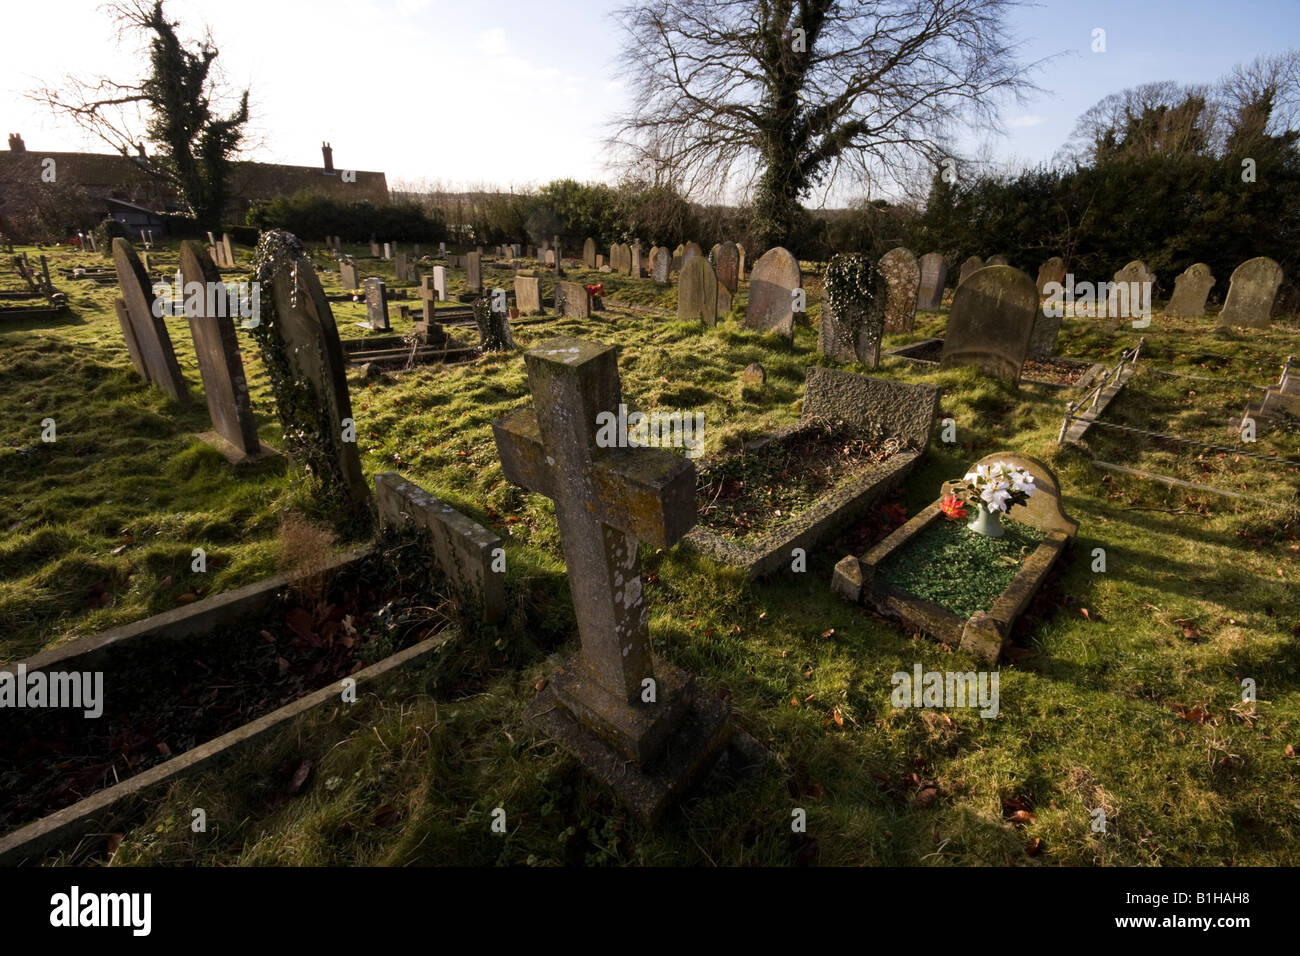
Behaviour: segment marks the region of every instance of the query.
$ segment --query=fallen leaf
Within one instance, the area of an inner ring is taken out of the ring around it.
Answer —
[[[166,743],[161,741],[157,743],[156,747],[158,751],[163,757],[171,757],[171,752]]]
[[[387,803],[376,810],[374,819],[377,826],[386,828],[391,826],[398,821],[398,814],[394,807]]]
[[[827,638],[835,634],[835,628],[830,628],[822,633],[821,636],[823,638]]]
[[[1027,848],[1028,855],[1032,857],[1037,857],[1046,848],[1042,838],[1035,838],[1031,844]]]
[[[843,717],[839,708],[837,707],[833,709],[832,718],[838,727],[843,727],[844,723]]]
[[[931,806],[937,798],[938,794],[938,789],[931,787],[927,787],[919,792],[916,796],[914,802],[916,806],[923,808]]]
[[[546,678],[540,678],[535,682],[534,687],[535,691],[540,692],[546,687],[548,682]]]
[[[1081,613],[1085,619],[1092,620],[1088,609],[1086,607],[1081,609]]]
[[[1010,815],[1009,820],[1014,824],[1018,824],[1022,825],[1030,823],[1036,822],[1036,818],[1032,812],[1025,810],[1017,810]]]
[[[188,604],[198,600],[198,595],[192,592],[186,592],[179,595],[175,598],[175,603],[181,605]]]
[[[1294,746],[1290,744],[1288,744],[1285,749],[1285,753],[1288,758],[1294,758],[1296,754],[1296,750]]]
[[[792,697],[791,702],[791,706],[797,707],[800,706],[800,702],[796,697]]]

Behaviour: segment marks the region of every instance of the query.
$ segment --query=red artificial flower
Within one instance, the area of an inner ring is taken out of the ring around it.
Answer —
[[[594,297],[603,297],[604,291],[603,283],[593,285],[589,285],[586,287],[589,293]]]
[[[955,495],[950,494],[941,499],[940,506],[942,512],[949,520],[958,520],[967,517],[968,512],[965,503]]]

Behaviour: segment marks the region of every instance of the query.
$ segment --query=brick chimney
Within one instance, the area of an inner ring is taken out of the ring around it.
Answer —
[[[24,143],[20,134],[12,133],[8,137],[8,145],[11,152],[19,153],[26,152],[26,148]]]
[[[322,149],[324,169],[323,170],[325,175],[331,175],[335,172],[333,163],[332,148],[327,142],[322,142]]]

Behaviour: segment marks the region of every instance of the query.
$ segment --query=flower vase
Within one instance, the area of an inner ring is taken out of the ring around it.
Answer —
[[[972,521],[966,526],[975,533],[994,538],[1000,538],[1005,534],[1005,530],[1001,523],[1001,511],[990,511],[982,502],[978,507],[978,512]]]

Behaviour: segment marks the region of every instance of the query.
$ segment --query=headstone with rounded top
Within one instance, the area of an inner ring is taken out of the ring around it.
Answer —
[[[918,261],[920,280],[917,293],[917,310],[935,312],[940,309],[948,270],[946,262],[941,253],[934,252],[923,255]]]
[[[1228,294],[1217,321],[1219,327],[1238,326],[1265,328],[1269,326],[1276,296],[1283,279],[1283,270],[1277,262],[1267,257],[1257,257],[1242,263],[1232,273]]]
[[[885,318],[885,333],[910,332],[914,325],[917,299],[921,273],[916,258],[910,250],[900,246],[884,254],[879,261],[878,267],[886,285],[887,294]]]
[[[596,269],[596,245],[593,238],[589,237],[584,241],[583,250],[583,258],[584,266],[588,269]]]
[[[1063,283],[1065,276],[1065,265],[1063,259],[1058,256],[1053,256],[1042,263],[1037,275],[1036,284],[1040,297],[1047,296],[1046,286],[1050,283]]]
[[[515,276],[514,284],[515,288],[516,305],[521,315],[531,315],[543,313],[541,297],[541,280],[538,276],[520,274]]]
[[[679,276],[677,308],[677,318],[682,321],[700,321],[711,327],[716,325],[718,312],[718,282],[711,265],[702,257],[695,257],[686,261]]]
[[[1216,281],[1209,266],[1204,263],[1194,263],[1176,278],[1174,292],[1164,310],[1164,315],[1169,317],[1199,319],[1204,317],[1207,297]]]
[[[1009,266],[990,266],[976,273],[959,286],[950,309],[940,362],[942,368],[965,366],[977,368],[986,374],[1018,384],[1039,306],[1037,290],[1032,280],[1024,273]]]
[[[726,241],[715,246],[714,260],[718,281],[733,295],[738,289],[740,254],[735,242]]]
[[[965,281],[972,274],[985,266],[984,261],[978,256],[971,256],[962,263],[959,274],[958,285]]]
[[[669,269],[671,262],[671,254],[665,247],[657,247],[652,251],[651,266],[651,278],[658,284],[667,284],[669,280]]]
[[[793,339],[794,311],[794,291],[801,288],[802,277],[798,261],[788,250],[778,246],[767,251],[755,264],[750,280],[745,326],[750,329],[778,334],[789,340]]]
[[[389,317],[386,285],[383,280],[377,277],[370,277],[365,282],[365,301],[367,313],[367,323],[359,323],[364,327],[378,331],[388,331],[392,329]]]
[[[818,342],[818,351],[836,361],[847,362],[859,361],[874,368],[878,363],[883,332],[887,291],[879,269],[865,257],[855,254],[837,254],[827,263],[827,289],[823,299]]]

